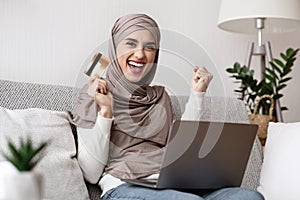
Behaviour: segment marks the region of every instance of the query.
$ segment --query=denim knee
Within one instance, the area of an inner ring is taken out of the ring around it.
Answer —
[[[240,188],[236,187],[238,188],[226,188],[218,190],[210,194],[206,195],[205,199],[208,200],[264,200],[264,197],[257,191],[249,189],[244,188]]]

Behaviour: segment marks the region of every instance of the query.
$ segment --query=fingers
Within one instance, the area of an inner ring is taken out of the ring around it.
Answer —
[[[198,67],[196,65],[193,70],[195,72],[199,71],[198,70]]]
[[[206,91],[207,88],[211,80],[212,80],[213,76],[205,67],[194,67],[193,82],[194,82],[193,87],[195,91],[201,92]]]
[[[210,72],[203,66],[199,67],[195,67],[194,69],[194,72],[197,72],[199,74],[210,74]]]
[[[89,96],[93,97],[94,99],[96,95],[100,93],[105,95],[108,92],[107,85],[106,81],[98,77],[97,77],[94,76],[89,79],[89,85],[88,92]]]
[[[194,79],[199,79],[203,78],[207,80],[208,81],[210,81],[213,77],[213,76],[206,68],[202,66],[203,67],[198,67],[200,68],[196,67],[194,69]]]
[[[97,75],[92,76],[90,77],[88,83],[90,87],[96,79],[99,78],[99,79],[101,78]]]
[[[101,79],[100,80],[99,79],[97,83],[98,85],[97,84],[98,92],[100,92],[102,94],[107,94],[107,85],[106,81],[105,81]]]

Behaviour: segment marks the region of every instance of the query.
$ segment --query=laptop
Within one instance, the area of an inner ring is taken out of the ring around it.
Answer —
[[[257,131],[258,126],[253,124],[219,122],[197,121],[189,121],[175,120],[170,131],[158,179],[148,179],[146,178],[133,180],[125,179],[123,181],[130,183],[158,189],[170,188],[175,189],[217,189],[227,187],[239,187],[241,184]]]

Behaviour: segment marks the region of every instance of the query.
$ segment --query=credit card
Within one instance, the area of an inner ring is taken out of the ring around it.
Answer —
[[[85,70],[84,73],[88,76],[96,76],[94,75],[101,77],[103,73],[108,65],[110,61],[110,59],[99,52],[97,52],[93,57],[90,62],[88,66]]]

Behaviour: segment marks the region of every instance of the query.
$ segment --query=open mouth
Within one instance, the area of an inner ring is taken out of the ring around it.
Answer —
[[[146,65],[145,63],[133,61],[128,61],[128,67],[131,72],[136,74],[141,73]]]

